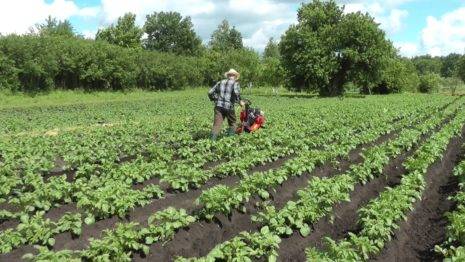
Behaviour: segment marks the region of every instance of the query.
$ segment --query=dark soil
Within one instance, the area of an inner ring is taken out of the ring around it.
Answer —
[[[123,223],[131,221],[140,223],[142,226],[146,226],[148,217],[158,210],[162,210],[170,206],[178,208],[184,208],[189,212],[193,212],[198,208],[194,203],[203,191],[220,184],[231,186],[237,183],[241,179],[236,176],[221,178],[214,178],[208,181],[205,185],[198,189],[194,189],[187,192],[177,192],[169,193],[162,199],[157,199],[147,206],[136,208],[132,211],[123,219],[116,216],[99,221],[92,225],[84,225],[82,234],[79,238],[75,238],[69,233],[64,233],[60,234],[55,237],[56,242],[54,248],[56,250],[68,249],[73,250],[77,250],[85,248],[90,237],[99,238],[103,230],[113,228],[118,222]],[[53,209],[46,213],[46,217],[54,221],[58,220],[65,212],[80,212],[75,203],[71,203]],[[22,255],[35,250],[29,245],[23,246],[7,254],[0,255],[0,261],[16,261],[20,259]],[[251,168],[251,170],[259,170],[264,171],[279,167],[283,163],[293,156],[286,156],[275,161]],[[160,180],[153,179],[144,183],[145,184],[156,183]],[[11,227],[10,223],[18,223],[14,221],[9,221],[2,223],[6,226]],[[161,187],[166,189],[170,186],[161,183]],[[135,189],[141,186],[135,185]]]
[[[146,258],[152,261],[166,261],[180,255],[189,257],[204,255],[219,243],[227,240],[245,230],[256,230],[257,226],[251,224],[250,215],[257,211],[253,204],[260,199],[252,199],[247,205],[248,211],[245,215],[235,211],[230,217],[218,216],[215,222],[206,222],[196,223],[188,229],[179,231],[176,235],[174,240],[169,242],[163,247],[159,244],[151,245],[151,257]],[[134,209],[128,216],[123,219],[115,217],[99,221],[92,225],[83,227],[82,235],[78,238],[73,238],[69,232],[57,235],[54,250],[60,250],[65,249],[76,250],[85,248],[90,237],[99,238],[103,229],[113,228],[117,222],[139,222],[142,226],[146,225],[147,218],[155,212],[170,206],[178,208],[184,208],[189,212],[194,212],[197,208],[194,202],[201,192],[218,184],[233,185],[239,181],[239,177],[228,177],[220,179],[214,178],[201,188],[184,193],[168,193],[164,199],[155,200],[149,205]],[[333,175],[340,172],[344,172],[351,164],[362,162],[360,155],[362,146],[351,152],[348,159],[342,159],[337,167],[327,164],[320,167],[310,174],[305,174],[300,177],[292,178],[276,189],[272,196],[272,200],[278,207],[283,206],[286,202],[294,197],[295,192],[306,186],[306,182],[313,176],[323,177]],[[19,248],[7,254],[0,255],[0,261],[18,261],[23,254],[33,251],[32,246],[28,245]],[[69,204],[48,212],[47,217],[55,220],[66,211],[79,212],[74,204]],[[294,156],[288,156],[264,165],[252,168],[250,172],[263,171],[281,166],[287,160]],[[380,137],[376,142],[363,146],[368,147],[392,139],[396,135],[391,133]],[[160,181],[154,180],[148,183],[156,183]],[[136,259],[141,259],[138,255]]]
[[[256,204],[262,201],[257,197],[250,200],[245,206],[247,210],[245,214],[234,210],[229,217],[219,214],[213,222],[201,222],[195,223],[187,229],[180,230],[173,239],[164,245],[160,243],[155,244],[150,247],[150,252],[148,256],[140,255],[135,256],[136,261],[142,260],[153,261],[173,261],[177,256],[190,257],[195,257],[204,256],[219,243],[224,242],[232,238],[242,231],[257,231],[260,226],[251,222],[251,215],[256,214],[259,210]],[[326,177],[342,173],[348,170],[351,164],[359,163],[363,160],[360,154],[364,148],[372,146],[376,144],[382,143],[394,137],[395,133],[390,133],[382,136],[372,143],[356,148],[349,153],[348,159],[340,159],[338,166],[328,163],[316,168],[313,172],[304,174],[299,177],[292,177],[286,181],[272,192],[272,201],[278,208],[284,205],[288,201],[293,198],[295,193],[307,185],[307,181],[313,177]],[[281,166],[276,164],[276,167]]]
[[[280,261],[305,261],[305,249],[308,247],[324,248],[325,244],[324,238],[329,237],[334,240],[340,240],[347,236],[348,232],[355,232],[359,231],[357,210],[366,205],[370,200],[375,198],[388,187],[393,187],[399,184],[402,177],[406,172],[403,162],[414,153],[418,146],[417,146],[393,159],[385,166],[381,175],[364,185],[360,184],[356,185],[355,189],[351,192],[350,197],[351,201],[338,204],[334,206],[332,216],[334,221],[331,221],[331,217],[325,217],[312,226],[312,232],[309,236],[304,238],[297,232],[287,238],[283,238],[280,244],[279,257]],[[427,134],[423,135],[418,145],[420,145],[430,137],[433,133],[439,131],[440,126]],[[450,120],[445,120],[443,124],[447,123]]]
[[[319,248],[324,248],[324,237],[330,237],[335,240],[342,239],[349,232],[357,231],[357,210],[368,203],[372,199],[376,197],[384,190],[386,186],[394,186],[400,183],[400,179],[405,172],[405,168],[401,165],[405,159],[413,153],[413,151],[409,151],[392,160],[383,170],[382,175],[372,180],[365,185],[358,184],[350,195],[351,201],[338,204],[334,206],[332,215],[334,219],[331,222],[331,217],[325,217],[312,226],[312,233],[307,237],[302,237],[298,231],[287,238],[283,238],[279,250],[279,259],[282,261],[305,261],[305,249],[311,246]]]
[[[380,255],[373,260],[376,261],[442,261],[442,258],[434,252],[435,245],[443,243],[446,239],[445,233],[445,229],[448,223],[444,213],[454,210],[455,203],[447,199],[458,191],[458,181],[453,175],[453,169],[458,161],[462,145],[465,141],[462,137],[452,139],[442,160],[434,164],[428,171],[426,175],[427,186],[425,190],[421,201],[415,203],[413,211],[408,215],[407,220],[400,223],[400,228],[396,230],[393,239],[386,246]],[[462,131],[462,136],[465,136],[465,127]]]

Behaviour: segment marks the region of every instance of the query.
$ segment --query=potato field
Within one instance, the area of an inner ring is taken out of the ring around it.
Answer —
[[[349,98],[311,98],[303,96],[244,95],[266,113],[267,125],[256,133],[209,140],[214,108],[208,100],[205,90],[153,94],[144,98],[10,106],[0,106],[0,261],[441,261],[445,259],[465,259],[465,183],[465,128],[465,97],[411,94]]]

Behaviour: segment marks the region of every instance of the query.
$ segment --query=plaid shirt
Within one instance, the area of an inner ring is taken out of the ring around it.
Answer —
[[[234,80],[223,80],[219,82],[212,88],[210,90],[208,94],[211,100],[214,101],[216,106],[229,110],[234,109],[234,103],[240,101],[240,86],[238,82]]]

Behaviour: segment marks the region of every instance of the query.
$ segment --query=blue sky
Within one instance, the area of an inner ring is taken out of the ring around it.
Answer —
[[[208,41],[209,36],[222,19],[226,18],[242,32],[245,44],[261,51],[270,37],[279,38],[289,25],[296,22],[296,13],[301,1],[297,0],[130,0],[5,0],[0,3],[0,33],[4,34],[13,33],[26,33],[33,25],[42,21],[49,15],[62,19],[69,19],[77,31],[87,37],[93,37],[98,29],[114,22],[120,16],[127,12],[136,13],[138,25],[142,25],[146,15],[155,11],[177,11],[184,15],[191,15],[196,31],[204,41]],[[386,32],[388,36],[403,55],[410,56],[422,54],[443,55],[453,52],[465,53],[465,0],[336,0],[342,5],[346,5],[346,12],[362,11],[370,13]]]

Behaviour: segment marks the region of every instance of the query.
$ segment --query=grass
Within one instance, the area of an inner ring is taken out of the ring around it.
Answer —
[[[156,91],[134,90],[124,92],[110,91],[87,92],[80,90],[62,90],[32,95],[25,93],[18,93],[14,94],[8,93],[0,93],[0,109],[19,107],[44,106],[93,103],[108,102],[127,101],[153,99],[161,96],[166,97],[174,97],[186,91]],[[198,88],[197,90],[205,92],[206,88]]]
[[[0,109],[22,107],[47,106],[77,104],[87,104],[107,102],[146,100],[154,99],[162,97],[165,98],[175,98],[181,96],[191,95],[202,93],[207,94],[208,88],[204,87],[200,87],[186,90],[172,91],[159,91],[133,90],[124,92],[114,91],[107,91],[87,92],[80,90],[61,90],[44,93],[35,94],[19,93],[14,94],[5,92],[0,92]],[[272,88],[252,88],[254,89],[243,88],[242,92],[243,96],[277,96],[273,93]],[[290,92],[283,88],[278,89],[278,96],[289,97],[309,98],[316,96],[311,94]]]

